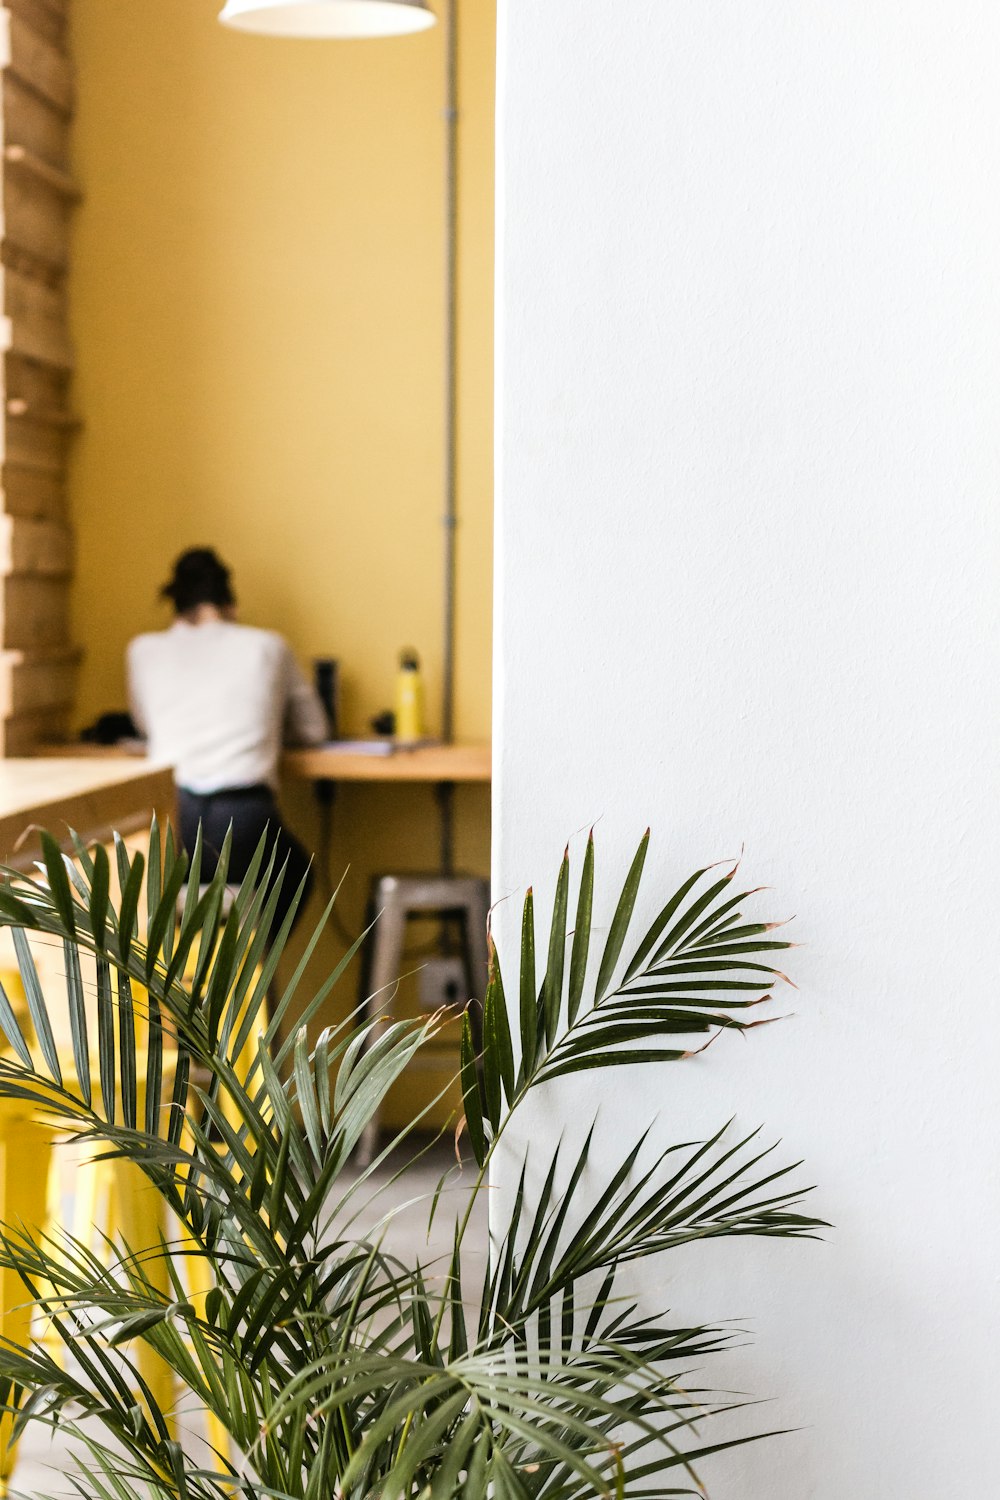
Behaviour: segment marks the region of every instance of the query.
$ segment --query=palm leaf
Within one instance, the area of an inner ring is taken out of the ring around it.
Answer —
[[[791,1167],[748,1134],[658,1148],[647,1131],[598,1182],[591,1161],[601,1122],[540,1160],[539,1185],[530,1192],[525,1159],[493,1214],[493,1245],[475,1319],[466,1318],[465,1237],[500,1143],[527,1096],[569,1072],[683,1060],[693,1038],[756,1025],[751,1016],[783,977],[770,960],[785,944],[744,908],[751,897],[706,867],[677,887],[631,954],[626,951],[649,847],[644,835],[616,900],[600,955],[591,965],[596,901],[594,839],[587,842],[570,934],[569,856],[558,867],[541,985],[537,984],[533,894],[524,902],[516,986],[518,1065],[498,952],[491,945],[480,1057],[464,1018],[460,1078],[477,1177],[440,1265],[396,1258],[383,1243],[401,1203],[366,1236],[352,1228],[374,1169],[351,1170],[350,1153],[400,1074],[438,1032],[443,1018],[324,1027],[312,1048],[307,1029],[347,970],[358,944],[312,994],[302,995],[330,908],[307,941],[268,1023],[262,1013],[290,932],[291,916],[270,942],[282,875],[262,844],[228,914],[222,915],[229,847],[204,890],[200,839],[190,863],[154,825],[148,858],[116,845],[119,898],[111,900],[108,856],[75,840],[72,864],[47,840],[39,879],[11,872],[0,887],[0,925],[11,927],[38,1050],[37,1061],[8,999],[0,991],[0,1024],[12,1049],[0,1062],[0,1095],[46,1109],[103,1159],[135,1162],[180,1227],[177,1242],[133,1247],[114,1235],[104,1258],[76,1242],[0,1228],[0,1268],[15,1273],[74,1358],[60,1363],[41,1347],[0,1346],[0,1374],[23,1427],[56,1421],[82,1444],[89,1468],[74,1479],[79,1493],[107,1500],[219,1500],[233,1492],[234,1469],[223,1457],[197,1462],[182,1451],[138,1370],[138,1350],[154,1349],[192,1398],[214,1412],[252,1463],[247,1495],[295,1500],[426,1495],[432,1500],[576,1500],[613,1491],[636,1496],[698,1493],[692,1465],[731,1444],[701,1440],[692,1423],[724,1407],[690,1386],[689,1365],[727,1345],[727,1330],[644,1317],[616,1292],[628,1265],[700,1240],[747,1235],[800,1239],[817,1233]],[[57,995],[45,993],[31,957],[29,933],[62,943],[74,1080],[64,1078],[55,1041]],[[96,963],[96,1011],[84,1004],[83,956]],[[184,1266],[196,1261],[204,1295],[187,1295]],[[90,1097],[91,1054],[99,1058],[100,1100]],[[385,1148],[403,1150],[409,1127]]]
[[[578,897],[571,958],[567,1012],[570,1025],[576,1020],[582,999],[589,953],[593,907],[595,862],[593,829],[588,837]]]
[[[625,881],[612,921],[597,977],[595,1002],[599,1003],[606,992],[620,955],[633,911],[648,847],[649,833],[647,829],[640,843]]]
[[[568,911],[569,857],[567,848],[562,861],[557,881],[549,941],[546,971],[542,986],[541,1013],[546,1046],[551,1047],[559,1026],[563,987]]]

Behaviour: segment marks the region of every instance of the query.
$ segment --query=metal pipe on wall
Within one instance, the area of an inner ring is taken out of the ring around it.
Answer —
[[[459,38],[458,0],[443,0],[445,35],[445,214],[444,437],[443,469],[444,515],[442,679],[441,737],[444,744],[454,740],[458,490],[458,212]],[[442,873],[451,873],[454,861],[454,787],[446,783],[439,788],[440,844]]]

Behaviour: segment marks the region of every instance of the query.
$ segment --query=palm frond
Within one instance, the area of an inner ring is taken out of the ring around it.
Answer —
[[[0,1060],[0,1098],[24,1101],[87,1144],[96,1160],[132,1162],[162,1200],[170,1227],[154,1245],[132,1245],[119,1233],[99,1252],[67,1235],[0,1227],[0,1268],[14,1273],[72,1359],[60,1363],[43,1345],[0,1345],[0,1380],[17,1427],[57,1422],[84,1445],[78,1493],[106,1500],[218,1500],[234,1491],[279,1500],[402,1500],[419,1494],[433,1500],[584,1500],[584,1496],[701,1494],[693,1465],[736,1440],[705,1440],[700,1425],[730,1405],[693,1385],[693,1367],[730,1343],[726,1328],[674,1326],[667,1312],[647,1317],[624,1291],[630,1264],[699,1240],[746,1235],[798,1239],[818,1232],[793,1173],[753,1136],[725,1127],[706,1141],[657,1146],[652,1129],[638,1138],[599,1188],[589,1167],[597,1126],[542,1158],[541,1186],[529,1196],[525,1157],[479,1283],[462,1261],[474,1206],[512,1119],[530,1093],[578,1071],[685,1060],[699,1040],[750,1027],[782,975],[772,960],[786,944],[744,910],[754,891],[733,892],[736,870],[700,869],[671,894],[639,941],[630,940],[649,848],[644,834],[598,944],[596,858],[591,836],[574,894],[569,853],[560,861],[547,935],[536,945],[534,894],[524,900],[516,982],[507,990],[492,941],[479,1054],[466,1017],[460,1058],[465,1127],[478,1170],[440,1263],[403,1260],[386,1248],[393,1208],[367,1233],[356,1232],[357,1201],[376,1169],[352,1167],[351,1152],[400,1074],[437,1035],[445,1017],[386,1023],[350,1017],[310,1042],[308,1028],[344,975],[362,937],[313,995],[301,994],[330,909],[313,931],[268,1021],[265,1009],[292,920],[269,942],[283,876],[262,844],[231,908],[224,910],[228,841],[212,879],[201,885],[201,840],[189,860],[154,824],[148,854],[75,845],[71,859],[46,835],[39,870],[0,881],[0,925],[12,928],[27,1015],[0,988],[0,1026],[11,1049]],[[181,1449],[143,1371],[142,1350],[157,1355],[185,1391],[222,1423],[246,1461],[238,1479],[227,1455],[199,1461]],[[32,956],[32,939],[59,943],[65,962],[62,995],[47,994]],[[430,1218],[443,1211],[444,1183],[431,1194]],[[55,1043],[62,1029],[71,1037],[68,1059]]]

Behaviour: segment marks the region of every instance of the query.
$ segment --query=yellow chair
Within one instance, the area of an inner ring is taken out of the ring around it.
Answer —
[[[54,1228],[63,1220],[59,1174],[52,1170],[53,1146],[60,1133],[58,1123],[41,1118],[37,1109],[25,1101],[0,1100],[0,1221],[37,1230]],[[83,1242],[99,1229],[103,1245],[117,1233],[137,1254],[158,1247],[168,1236],[164,1201],[136,1166],[126,1161],[100,1162],[97,1147],[89,1161],[85,1155],[73,1177],[73,1233]],[[32,1312],[22,1283],[12,1272],[0,1272],[0,1335],[25,1345],[30,1337]],[[160,1410],[171,1413],[175,1397],[173,1372],[148,1345],[139,1344],[138,1368]],[[147,993],[140,985],[133,986],[138,1059],[139,1116],[144,1108],[144,1065],[148,1019]],[[11,1440],[12,1415],[0,1416],[0,1500],[5,1496],[16,1459],[16,1446]],[[16,969],[0,969],[0,980],[25,1031],[30,1035],[31,1028],[21,976]],[[184,1259],[191,1299],[205,1299],[212,1286],[209,1270],[199,1256]],[[267,1021],[262,1009],[240,1054],[239,1066],[245,1078],[254,1064]],[[153,1287],[168,1298],[171,1294],[170,1276],[164,1257],[152,1255],[144,1268]],[[207,1436],[212,1448],[227,1457],[230,1439],[221,1421],[206,1411]],[[166,1095],[172,1086],[174,1062],[170,1047],[164,1045],[163,1086]],[[66,1077],[74,1077],[74,1062],[60,1050],[60,1064]],[[95,1097],[100,1098],[99,1072],[95,1061],[91,1082]],[[238,1124],[232,1111],[227,1111],[233,1124]]]
[[[37,1107],[25,1101],[0,1100],[0,1221],[35,1231],[53,1231],[62,1221],[59,1175],[53,1168],[53,1146],[63,1131],[56,1117],[47,1120]],[[126,1242],[137,1249],[158,1246],[163,1228],[162,1200],[134,1165],[124,1161],[113,1163],[107,1179],[115,1200],[109,1206],[108,1233],[115,1224]],[[12,1272],[3,1272],[0,1284],[0,1331],[7,1337],[26,1344],[31,1332],[31,1312],[22,1283]],[[95,1213],[101,1186],[99,1166],[84,1159],[74,1178],[74,1231],[84,1240],[96,1224]],[[159,1407],[168,1412],[173,1400],[173,1373],[148,1346],[139,1346],[139,1369]],[[23,982],[17,969],[1,969],[0,980],[26,1035],[32,1035]],[[6,1490],[16,1457],[10,1438],[11,1417],[6,1413],[0,1422],[0,1497]],[[154,1258],[147,1267],[151,1283],[166,1296],[171,1294],[166,1265]],[[73,1055],[60,1048],[60,1067],[65,1077],[75,1077]],[[168,1053],[163,1060],[164,1086],[171,1087],[173,1063]],[[95,1060],[90,1082],[95,1096],[99,1098],[100,1080]],[[142,1109],[145,1081],[141,1064],[137,1081]]]
[[[159,1245],[167,1230],[164,1203],[136,1166],[127,1162],[104,1162],[94,1159],[86,1176],[91,1188],[74,1201],[77,1207],[74,1234],[84,1240],[92,1226],[110,1239],[116,1226],[123,1238],[136,1250]],[[145,1347],[140,1350],[140,1369],[163,1412],[170,1410],[173,1402],[172,1374],[152,1350]],[[202,1255],[183,1256],[183,1273],[193,1305],[202,1307],[214,1284],[210,1270]],[[264,1008],[260,1008],[237,1060],[237,1072],[246,1080],[256,1060],[267,1022]],[[228,1457],[230,1447],[228,1431],[214,1413],[205,1411],[206,1436],[211,1447],[223,1457]],[[141,985],[132,986],[140,1053],[144,1050],[148,994]],[[151,1262],[156,1273],[149,1276],[157,1290],[169,1295],[169,1276],[163,1258]],[[222,1111],[231,1125],[238,1129],[240,1119],[230,1100],[222,1099]],[[169,1087],[167,1075],[169,1052],[164,1053],[164,1084]],[[180,1242],[195,1243],[181,1230]]]
[[[0,1103],[0,1222],[34,1231],[44,1226],[47,1206],[47,1190],[54,1132],[49,1124],[36,1118],[33,1106],[26,1101],[2,1099]],[[33,1310],[23,1283],[13,1271],[4,1270],[0,1272],[0,1336],[23,1347],[28,1343]],[[0,1496],[6,1496],[16,1457],[16,1446],[12,1440],[13,1414],[5,1411],[0,1418]]]

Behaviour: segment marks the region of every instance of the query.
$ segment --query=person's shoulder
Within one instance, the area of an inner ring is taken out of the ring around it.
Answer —
[[[233,622],[226,625],[227,630],[234,633],[234,637],[254,646],[263,651],[282,653],[289,649],[284,637],[278,632],[270,629]]]
[[[279,632],[269,629],[233,622],[226,628],[235,633],[232,638],[239,642],[241,649],[254,654],[261,662],[270,664],[276,669],[281,669],[291,658],[291,649],[285,639]]]
[[[128,643],[126,649],[126,654],[129,659],[140,659],[161,649],[168,636],[168,631],[162,630],[160,631],[144,632],[132,638]]]

